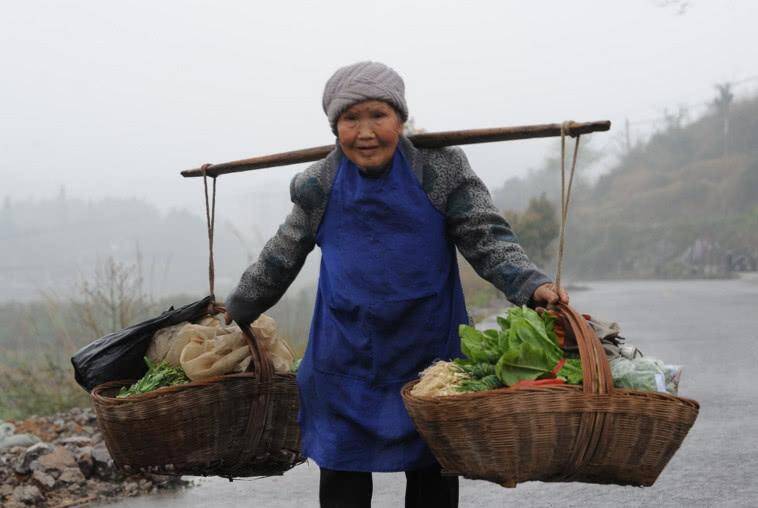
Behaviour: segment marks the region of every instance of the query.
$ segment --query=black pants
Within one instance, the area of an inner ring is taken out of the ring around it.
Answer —
[[[320,477],[320,487],[319,498],[321,508],[370,508],[373,486],[371,473],[361,472],[336,471],[321,468]],[[407,478],[405,501],[405,508],[458,508],[458,477],[445,477],[441,475],[439,465],[427,469],[405,472]]]

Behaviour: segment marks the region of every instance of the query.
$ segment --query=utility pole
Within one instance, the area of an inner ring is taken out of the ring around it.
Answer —
[[[729,117],[730,106],[734,98],[732,91],[733,83],[729,82],[726,82],[721,84],[717,84],[716,87],[718,95],[714,102],[718,112],[722,115],[723,123],[723,146],[722,153],[725,158],[728,154]]]
[[[729,124],[729,115],[730,103],[727,103],[725,106],[723,124],[723,153],[725,158],[728,154],[728,146]]]

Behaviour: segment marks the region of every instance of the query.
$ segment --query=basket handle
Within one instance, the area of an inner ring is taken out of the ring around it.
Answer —
[[[613,392],[613,384],[607,357],[600,341],[592,330],[583,316],[567,304],[559,303],[556,307],[557,314],[563,318],[564,324],[568,326],[575,337],[579,351],[583,375],[583,392],[593,394],[607,394]]]
[[[564,319],[564,323],[569,326],[575,337],[579,350],[583,375],[583,390],[585,394],[592,395],[610,394],[613,390],[613,384],[608,361],[603,347],[596,335],[589,326],[583,316],[567,304],[559,303],[556,308],[558,315]],[[566,464],[562,477],[566,480],[570,480],[584,465],[588,463],[599,449],[607,449],[610,433],[608,429],[613,419],[604,413],[595,411],[584,411],[581,415],[575,443],[570,457]]]
[[[273,365],[267,352],[261,348],[258,340],[250,324],[240,326],[241,330],[251,350],[251,361],[246,368],[246,372],[252,372],[256,373],[256,379],[260,384],[270,383],[273,376]]]
[[[259,342],[252,328],[252,324],[238,324],[241,330],[251,351],[251,361],[246,368],[244,372],[256,372],[256,381],[266,383],[270,382],[273,376],[273,365],[268,354],[260,347]],[[227,310],[224,305],[212,299],[208,307],[208,314],[212,316],[220,314],[226,314]]]
[[[250,457],[254,457],[266,428],[272,388],[273,366],[269,357],[261,347],[250,324],[239,325],[251,350],[251,360],[245,372],[255,372],[254,380],[259,388],[255,397],[252,401],[244,433],[247,439],[240,448],[240,452],[235,461],[230,467],[229,477],[230,481],[236,472],[250,463]]]

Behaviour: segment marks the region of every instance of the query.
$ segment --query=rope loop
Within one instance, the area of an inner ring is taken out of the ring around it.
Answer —
[[[578,153],[579,143],[581,135],[577,134],[575,139],[573,155],[568,182],[566,182],[565,157],[566,147],[566,134],[571,135],[571,128],[575,122],[572,121],[564,121],[561,125],[561,161],[560,165],[561,173],[561,222],[560,226],[555,284],[556,290],[560,290],[561,284],[562,261],[563,261],[565,238],[565,230],[567,219],[572,187],[574,179]]]
[[[243,435],[247,437],[246,442],[240,446],[238,455],[228,466],[228,479],[231,481],[236,473],[249,464],[251,458],[258,450],[262,438],[265,432],[270,408],[273,388],[271,386],[274,368],[270,358],[262,349],[258,340],[250,324],[239,324],[251,352],[251,361],[245,372],[255,372],[256,387],[250,401],[250,411],[245,424],[245,430]],[[207,171],[213,164],[206,163],[201,166],[204,188],[205,206],[209,246],[209,266],[208,270],[211,301],[208,307],[209,314],[214,315],[227,312],[223,305],[216,302],[214,285],[215,281],[214,255],[213,251],[214,241],[216,193],[217,174],[209,176],[213,179],[211,196],[209,200],[208,177]]]
[[[214,243],[215,221],[216,187],[216,180],[217,176],[212,175],[212,198],[209,202],[208,177],[207,170],[213,165],[209,163],[201,165],[201,170],[203,178],[205,203],[206,218],[208,234],[209,250],[209,265],[208,269],[209,285],[209,293],[212,298],[211,306],[214,311],[217,307],[215,301],[215,275],[214,254],[213,249]]]

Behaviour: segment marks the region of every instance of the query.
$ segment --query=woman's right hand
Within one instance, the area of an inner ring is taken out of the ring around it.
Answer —
[[[553,283],[545,283],[536,288],[532,296],[532,300],[538,305],[543,306],[547,304],[555,305],[559,303],[568,304],[569,302],[569,295],[562,287],[558,287]]]
[[[230,325],[233,321],[231,314],[227,311],[224,312],[224,317],[225,323],[226,325]]]

